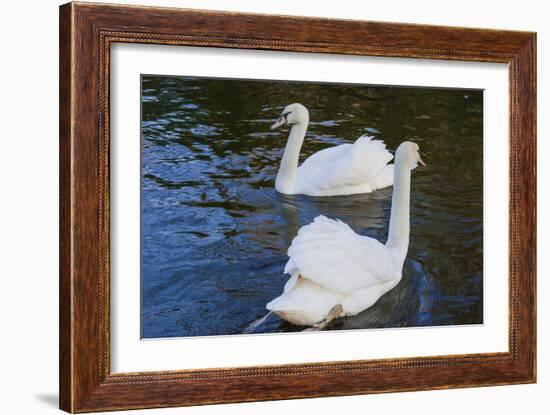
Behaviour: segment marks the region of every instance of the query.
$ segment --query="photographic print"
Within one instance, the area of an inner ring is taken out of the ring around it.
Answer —
[[[59,407],[70,413],[169,407],[532,383],[536,382],[536,80],[537,34],[532,32],[122,5],[69,3],[59,8]]]
[[[464,325],[483,324],[483,90],[330,83],[141,75],[141,336],[147,339],[177,337]]]

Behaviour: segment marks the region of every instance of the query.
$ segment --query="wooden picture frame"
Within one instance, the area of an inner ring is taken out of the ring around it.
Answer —
[[[536,381],[535,261],[536,256],[536,33],[280,16],[100,4],[70,3],[60,7],[60,408],[69,412],[83,412],[328,396],[526,383]],[[507,63],[509,67],[510,142],[509,339],[509,352],[395,359],[295,364],[276,366],[135,373],[110,373],[109,269],[110,265],[109,178],[109,90],[110,46],[116,42],[268,50]]]

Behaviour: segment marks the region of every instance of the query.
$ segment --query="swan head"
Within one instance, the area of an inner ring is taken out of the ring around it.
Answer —
[[[397,149],[395,155],[395,163],[402,163],[406,166],[410,168],[411,170],[417,167],[418,163],[419,165],[426,166],[420,155],[419,145],[413,142],[406,141],[401,143]]]
[[[289,105],[285,107],[278,119],[275,121],[271,127],[272,130],[279,128],[285,125],[303,124],[307,124],[309,121],[309,113],[306,107],[299,103],[295,103]]]

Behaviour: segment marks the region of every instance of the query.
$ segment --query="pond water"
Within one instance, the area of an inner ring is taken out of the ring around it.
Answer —
[[[474,324],[483,323],[483,91],[448,89],[389,87],[357,85],[143,76],[142,81],[142,107],[141,284],[142,288],[141,331],[144,338],[238,334],[248,332],[270,333],[303,330],[272,315],[260,324],[250,325],[267,314],[265,304],[280,294],[288,276],[283,275],[287,248],[298,229],[320,214],[343,220],[359,233],[386,241],[392,188],[368,194],[322,198],[279,195],[274,189],[274,182],[289,130],[271,131],[269,127],[288,103],[300,102],[309,109],[311,119],[300,160],[324,148],[354,141],[364,133],[383,140],[392,151],[405,139],[417,142],[428,167],[414,170],[412,180],[410,245],[401,283],[370,308],[356,316],[336,320],[326,330]]]

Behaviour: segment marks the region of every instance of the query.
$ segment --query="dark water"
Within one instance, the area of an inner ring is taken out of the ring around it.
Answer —
[[[357,232],[386,241],[391,199],[391,188],[364,195],[322,198],[277,195],[274,182],[289,130],[271,132],[269,127],[287,103],[300,102],[309,109],[311,122],[300,159],[326,147],[353,141],[365,132],[385,141],[392,151],[406,138],[418,143],[428,167],[415,170],[412,181],[411,241],[402,281],[373,307],[354,317],[336,320],[328,329],[448,325],[483,323],[483,264],[482,249],[483,227],[483,104],[482,91],[207,79],[142,76],[142,336],[146,338],[244,333],[249,325],[266,314],[265,304],[280,294],[288,276],[283,276],[287,248],[298,229],[319,214],[343,220]],[[257,327],[255,332],[279,332],[300,330],[273,316]]]

